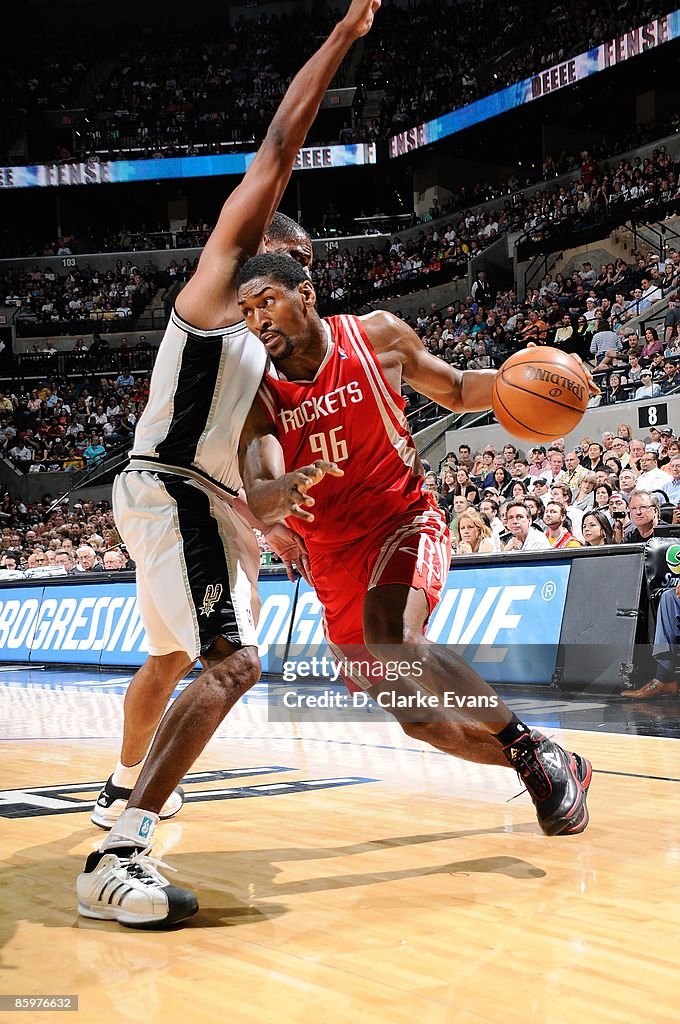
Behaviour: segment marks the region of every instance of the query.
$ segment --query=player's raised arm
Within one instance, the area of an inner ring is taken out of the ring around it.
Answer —
[[[315,118],[328,85],[354,41],[368,32],[382,0],[352,0],[347,13],[320,48],[294,77],[271,123],[266,136],[244,178],[224,204],[217,223],[202,253],[196,273],[183,290],[177,301],[178,313],[201,330],[222,325],[238,313],[233,293],[233,280],[239,262],[244,254],[253,255],[258,251],[262,238],[289,180],[295,158]]]
[[[364,329],[375,350],[387,361],[390,357],[401,366],[402,377],[416,390],[450,411],[480,411],[492,408],[491,396],[493,383],[497,370],[460,370],[435,357],[425,349],[420,338],[410,327],[393,314],[386,311],[377,311],[361,318]]]

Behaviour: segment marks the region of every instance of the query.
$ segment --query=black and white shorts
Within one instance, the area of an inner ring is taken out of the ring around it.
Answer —
[[[193,659],[206,652],[219,635],[237,647],[257,645],[256,626],[260,606],[258,595],[259,549],[253,531],[240,517],[229,502],[196,480],[172,474],[135,470],[121,473],[113,485],[113,505],[117,527],[137,567],[137,600],[141,619],[146,630],[149,654],[159,656],[183,650]]]

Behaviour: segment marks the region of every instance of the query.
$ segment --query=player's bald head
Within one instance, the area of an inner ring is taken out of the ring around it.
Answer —
[[[310,236],[296,221],[282,213],[276,211],[268,228],[264,234],[265,251],[290,256],[306,269],[311,265],[313,257],[313,249]]]

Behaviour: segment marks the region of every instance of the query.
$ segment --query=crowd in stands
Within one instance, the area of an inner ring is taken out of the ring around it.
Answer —
[[[0,577],[6,579],[18,574],[41,576],[48,575],[76,575],[87,572],[134,570],[134,566],[116,528],[113,513],[108,502],[70,501],[67,495],[44,494],[40,501],[30,504],[12,500],[7,491],[0,499]]]
[[[328,12],[312,8],[302,20],[298,14],[261,15],[256,22],[239,19],[230,27],[224,18],[217,24],[117,33],[113,27],[106,53],[110,66],[104,75],[96,75],[96,45],[83,45],[82,33],[74,32],[70,52],[68,35],[54,41],[52,52],[30,51],[31,68],[11,57],[2,74],[10,127],[19,131],[26,130],[35,111],[84,106],[71,153],[67,148],[58,154],[61,159],[85,159],[98,151],[114,158],[136,149],[137,155],[153,157],[232,149],[242,143],[259,143],[292,75],[331,27]],[[539,0],[522,0],[500,9],[489,0],[417,0],[404,8],[386,3],[366,42],[353,84],[386,90],[378,123],[352,130],[346,141],[361,141],[415,124],[488,94],[673,9],[670,0],[635,0],[625,5],[603,0],[594,11],[588,0],[552,7],[549,20]],[[54,159],[55,153],[44,151],[47,135],[33,132],[29,160]],[[491,19],[495,30],[484,35],[483,60],[479,55],[479,27]],[[94,82],[84,100],[75,94],[88,70]],[[405,18],[409,25],[408,47],[404,45]],[[295,47],[281,44],[295,37]],[[6,150],[11,134],[5,129]]]
[[[137,376],[123,368],[116,378],[81,376],[79,384],[67,380],[51,379],[29,390],[20,385],[15,392],[0,391],[0,456],[10,461],[22,473],[47,473],[65,470],[75,471],[98,466],[112,450],[131,443],[136,423],[147,401],[149,389],[149,375]]]
[[[100,330],[124,329],[147,307],[161,287],[168,284],[174,276],[184,273],[184,280],[189,276],[189,271],[184,272],[176,265],[160,273],[148,260],[141,266],[118,260],[114,269],[99,270],[88,264],[72,268],[51,267],[24,269],[9,268],[0,272],[0,305],[17,306],[19,310],[16,321],[24,334],[45,332],[37,328],[46,328],[52,334],[78,333],[86,325],[98,324]]]
[[[634,263],[627,264],[621,259],[595,270],[587,260],[569,276],[546,274],[539,288],[530,289],[521,301],[514,290],[494,292],[484,272],[479,273],[471,291],[459,308],[451,306],[444,310],[420,308],[416,318],[404,316],[432,354],[459,368],[481,369],[499,365],[510,355],[532,342],[551,345],[579,356],[593,368],[604,392],[592,404],[611,403],[671,393],[680,389],[680,300],[680,251],[671,248],[663,261],[655,254],[639,255]],[[657,306],[664,321],[660,331],[648,325],[642,337],[630,322],[639,317],[652,317]]]
[[[600,168],[588,153],[583,154],[579,175],[569,183],[542,190],[528,197],[520,193],[491,209],[459,207],[470,198],[464,187],[454,194],[446,208],[434,200],[426,222],[416,236],[403,241],[396,235],[390,243],[368,242],[354,253],[340,249],[315,262],[313,276],[322,312],[345,308],[356,309],[383,296],[403,294],[445,281],[466,277],[468,262],[504,234],[520,232],[537,241],[568,228],[578,229],[605,219],[610,208],[617,208],[621,222],[634,210],[643,217],[645,203],[680,207],[680,161],[674,161],[662,145],[649,158],[619,161],[618,166]],[[100,275],[88,265],[84,269],[58,275],[55,271],[8,271],[0,281],[0,298],[22,305],[22,318],[29,317],[36,323],[56,324],[67,320],[94,319],[110,323],[137,313],[161,285],[189,279],[196,263],[172,260],[165,271],[160,271],[147,259],[141,267],[119,261],[115,270]],[[620,261],[591,282],[597,294],[615,304],[618,285],[626,302],[631,299],[629,284],[637,273]],[[572,316],[583,312],[579,279],[569,278],[550,283],[561,310],[573,289]],[[69,255],[95,245],[95,239],[81,240],[68,236],[44,247],[43,254]],[[652,267],[652,283],[666,291],[678,286],[676,270],[668,259],[660,278]],[[206,224],[179,234],[176,243],[204,245],[211,229]],[[115,249],[138,243],[126,228],[118,234],[98,241]],[[148,233],[142,247],[159,244],[159,236]],[[462,210],[458,216],[446,217],[454,207]],[[75,286],[82,294],[68,296]],[[647,308],[644,298],[640,310]]]
[[[408,8],[408,46],[404,45],[404,10],[386,4],[367,41],[358,75],[371,88],[386,89],[380,113],[381,131],[391,133],[440,115],[530,76],[536,70],[549,67],[673,9],[674,5],[663,0],[639,0],[623,5],[607,0],[594,7],[588,0],[576,0],[568,5],[556,4],[546,20],[544,6],[537,0],[518,0],[500,9],[492,0],[466,0],[444,3],[439,0],[419,0]],[[479,52],[480,26],[493,24],[494,30],[484,35],[483,62],[474,58]]]
[[[599,441],[585,435],[573,449],[565,451],[564,440],[531,448],[526,453],[510,441],[498,450],[488,444],[476,453],[465,443],[455,452],[449,452],[436,472],[426,466],[425,485],[445,512],[454,538],[454,550],[458,555],[521,550],[543,550],[647,541],[661,521],[680,523],[680,442],[671,428],[649,428],[647,437],[634,437],[630,426],[622,422],[615,433],[605,432]],[[20,571],[62,567],[68,573],[133,568],[117,530],[108,502],[70,502],[67,495],[44,494],[40,501],[29,505],[4,494],[0,502],[0,571]]]
[[[87,74],[90,55],[96,52],[95,39],[76,25],[71,24],[60,32],[45,33],[35,30],[19,39],[14,37],[18,45],[7,47],[0,71],[0,84],[3,101],[3,116],[0,122],[0,150],[5,163],[12,148],[28,129],[32,119],[43,115],[45,111],[64,109],[75,100],[77,91]],[[42,154],[52,159],[54,153]],[[10,28],[6,26],[9,39]]]
[[[190,155],[224,145],[261,141],[290,81],[305,55],[310,55],[330,29],[328,14],[309,12],[304,18],[289,14],[260,15],[256,24],[239,18],[232,28],[225,24],[216,31],[195,30],[155,33],[151,37],[129,36],[108,78],[96,88],[86,112],[89,123],[83,126],[83,143],[87,150],[142,148],[149,156],[166,156],[168,149]],[[295,47],[282,45],[282,40],[295,36]]]
[[[598,441],[585,435],[575,447],[566,451],[563,439],[529,448],[526,452],[510,441],[498,450],[489,444],[476,453],[466,444],[461,444],[456,452],[449,452],[436,472],[428,468],[424,482],[448,517],[457,554],[466,554],[634,543],[646,542],[661,522],[680,524],[680,441],[670,427],[649,428],[647,437],[635,437],[629,425],[622,422],[615,434],[607,430]]]

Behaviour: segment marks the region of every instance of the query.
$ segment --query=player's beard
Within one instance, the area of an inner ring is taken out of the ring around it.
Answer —
[[[292,356],[295,350],[295,344],[292,338],[279,332],[279,340],[284,341],[284,348],[276,354],[269,353],[272,361],[277,367]]]

